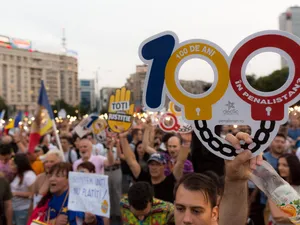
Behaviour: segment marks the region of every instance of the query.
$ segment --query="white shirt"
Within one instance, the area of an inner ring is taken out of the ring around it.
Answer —
[[[23,181],[21,185],[19,185],[20,179],[18,176],[16,176],[10,185],[12,193],[13,192],[27,192],[29,191],[29,187],[35,182],[36,178],[36,176],[34,172],[32,171],[26,171],[24,174]],[[31,203],[31,199],[27,198],[17,197],[16,196],[12,198],[13,211],[14,210],[24,210],[29,209]]]
[[[93,145],[92,155],[101,155],[101,151],[102,153],[104,149],[104,146],[100,143],[95,144],[97,145]]]
[[[76,151],[72,149],[69,149],[69,151],[65,152],[64,151],[64,155],[65,161],[72,164],[78,159]],[[71,159],[71,163],[70,161]]]

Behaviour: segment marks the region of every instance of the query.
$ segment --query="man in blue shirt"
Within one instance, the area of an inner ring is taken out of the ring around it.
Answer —
[[[271,164],[276,171],[278,167],[278,158],[285,153],[286,149],[285,148],[286,140],[286,136],[280,133],[278,133],[272,142],[270,148],[269,152],[264,153],[263,157],[265,158],[267,162]]]
[[[288,130],[288,136],[292,138],[295,141],[300,140],[299,137],[300,139],[300,129],[299,120],[296,118],[292,118],[290,124],[290,128]]]

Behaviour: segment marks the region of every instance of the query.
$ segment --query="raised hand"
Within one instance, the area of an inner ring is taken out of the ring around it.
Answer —
[[[262,158],[262,154],[259,155],[253,158],[251,158],[252,155],[250,150],[245,150],[242,152],[237,156],[236,156],[234,160],[226,160],[225,162],[226,174],[226,179],[233,181],[240,181],[238,180],[244,181],[249,179],[249,176],[252,171],[255,170],[257,165],[261,165],[263,160]],[[229,134],[226,136],[226,140],[232,144],[237,150],[241,149],[240,141],[244,141],[248,144],[252,144],[252,139],[249,134],[241,132],[240,132],[235,135]]]
[[[124,132],[125,131],[126,131],[131,127],[132,123],[132,116],[134,112],[134,104],[129,105],[131,92],[124,87],[121,87],[123,88],[117,90],[115,94],[116,95],[111,95],[109,103],[109,109],[108,124],[111,130],[116,133],[120,133],[121,131],[118,127],[122,127]]]

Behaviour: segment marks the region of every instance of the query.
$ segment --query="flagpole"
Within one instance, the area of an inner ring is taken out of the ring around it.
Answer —
[[[64,153],[62,148],[61,143],[59,138],[55,121],[54,116],[51,105],[50,105],[47,94],[46,88],[45,88],[43,80],[41,80],[41,85],[40,92],[38,100],[38,104],[44,107],[48,112],[48,114],[51,119],[53,126],[52,124],[55,134],[56,142],[60,151],[62,152],[63,160],[65,161]]]
[[[54,119],[50,120],[52,121],[53,127],[55,134],[55,136],[56,142],[60,151],[62,151],[63,160],[66,161],[65,159],[63,150],[61,144],[60,139],[58,135],[56,124]]]

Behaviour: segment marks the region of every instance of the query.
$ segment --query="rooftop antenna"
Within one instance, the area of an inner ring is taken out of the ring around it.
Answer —
[[[66,54],[67,52],[66,41],[65,28],[63,28],[62,31],[62,43],[63,53]]]

